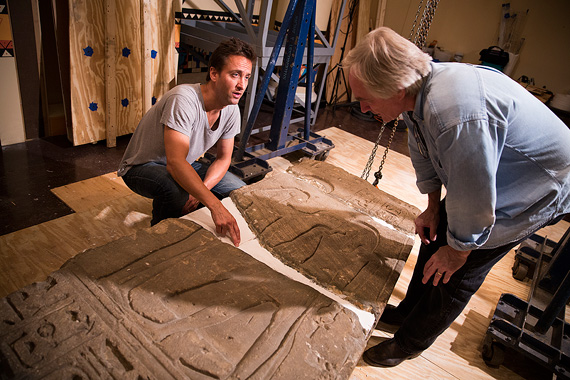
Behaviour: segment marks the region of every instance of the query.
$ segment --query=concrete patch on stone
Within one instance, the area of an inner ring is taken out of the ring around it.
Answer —
[[[413,221],[419,210],[377,189],[365,181],[331,165],[318,161],[305,160],[292,166],[286,173],[278,173],[259,182],[234,191],[231,197],[262,245],[282,261],[324,287],[345,297],[354,304],[379,316],[385,305],[413,246]]]
[[[258,379],[329,378],[348,379],[365,347],[368,333],[363,329],[354,313],[311,288],[276,272],[238,249],[224,243],[195,223],[183,220],[167,220],[152,228],[79,254],[46,280],[21,289],[0,300],[0,376],[8,378],[58,379],[62,378],[183,379],[206,379],[249,378]]]

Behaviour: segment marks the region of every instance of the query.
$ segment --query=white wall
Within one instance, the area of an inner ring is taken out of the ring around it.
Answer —
[[[0,57],[0,139],[3,146],[24,142],[25,140],[25,133],[17,74],[15,57]]]
[[[570,0],[510,0],[512,11],[524,11],[529,10],[524,28],[521,35],[526,39],[511,77],[516,79],[523,75],[534,78],[536,86],[543,86],[556,93],[564,93],[570,91]],[[479,51],[497,43],[501,14],[501,5],[508,1],[500,0],[441,0],[434,18],[427,41],[437,40],[439,46],[452,52],[463,52],[464,62],[479,63]],[[414,20],[419,0],[387,0],[385,24],[407,38]]]

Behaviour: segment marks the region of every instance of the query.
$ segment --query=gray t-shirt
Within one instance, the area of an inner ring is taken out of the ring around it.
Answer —
[[[201,91],[200,84],[183,84],[175,87],[166,93],[143,117],[133,135],[121,161],[117,174],[122,177],[132,166],[150,162],[154,162],[166,164],[166,155],[164,141],[163,124],[189,137],[189,150],[186,160],[191,164],[209,149],[220,139],[234,138],[240,131],[240,114],[238,105],[229,105],[223,108],[220,113],[218,126],[214,131],[210,128]]]

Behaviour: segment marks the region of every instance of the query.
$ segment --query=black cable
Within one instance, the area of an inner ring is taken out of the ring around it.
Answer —
[[[349,6],[347,31],[346,33],[342,32],[339,27],[339,32],[344,33],[345,36],[343,44],[341,48],[341,54],[338,63],[326,74],[325,80],[331,74],[333,70],[337,69],[330,100],[329,104],[333,104],[333,111],[334,107],[338,105],[338,99],[341,98],[337,95],[340,85],[341,79],[343,80],[346,88],[348,88],[348,84],[342,67],[340,64],[343,60],[346,49],[349,34],[351,30],[355,11],[358,4],[358,0],[352,0]],[[345,91],[341,96],[347,92]]]

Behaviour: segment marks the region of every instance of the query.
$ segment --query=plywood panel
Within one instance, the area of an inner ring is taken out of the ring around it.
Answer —
[[[70,65],[71,99],[74,146],[105,139],[105,114],[106,110],[105,99],[105,39],[104,0],[69,0],[70,31]]]
[[[176,0],[161,2],[146,0],[88,0],[70,1],[70,46],[73,143],[79,145],[106,139],[112,140],[116,137],[134,132],[142,116],[151,105],[175,84],[176,65],[175,58],[174,8]],[[105,51],[106,47],[110,55],[105,62]],[[114,141],[108,141],[108,146],[114,146]]]
[[[150,74],[152,70],[151,52],[153,44],[153,33],[151,32],[152,18],[152,4],[151,0],[141,0],[141,13],[142,35],[141,41],[142,45],[141,47],[142,57],[142,82],[143,112],[146,113],[154,103],[152,91],[153,78]]]
[[[52,192],[57,196],[72,209],[76,212],[82,212],[87,211],[94,207],[107,203],[116,199],[131,195],[132,191],[126,186],[121,178],[116,176],[116,172],[111,173],[52,189]]]
[[[117,134],[117,120],[116,67],[116,17],[117,9],[115,0],[105,0],[105,18],[106,22],[105,35],[105,47],[106,51],[105,56],[105,87],[106,105],[105,126],[107,147],[115,147]]]
[[[358,7],[358,21],[356,24],[356,43],[359,43],[364,37],[367,34],[371,31],[371,26],[374,25],[373,20],[372,8],[372,4],[370,0],[359,0]]]
[[[167,91],[175,85],[176,62],[174,61],[175,55],[175,39],[174,16],[174,9],[175,1],[169,0],[168,1],[152,2],[148,3],[150,25],[171,25],[171,27],[153,28],[149,40],[150,46],[145,47],[147,54],[150,54],[150,65],[147,65],[151,71],[144,74],[150,76],[151,105],[157,100]],[[145,7],[148,2],[145,0]],[[148,60],[149,56],[144,58]]]
[[[143,114],[142,89],[142,73],[141,10],[140,0],[122,0],[116,2],[117,10],[116,18],[118,22],[116,34],[116,82],[117,136],[133,133]],[[168,24],[155,24],[163,25],[166,30]],[[151,30],[159,30],[163,28],[151,28]]]
[[[152,208],[150,200],[132,193],[125,197],[118,198],[91,208],[87,211],[69,215],[6,235],[0,236],[0,296],[4,296],[33,282],[45,280],[46,276],[59,268],[69,259],[73,257],[78,253],[90,248],[101,246],[111,241],[131,234],[143,227],[149,227]]]

